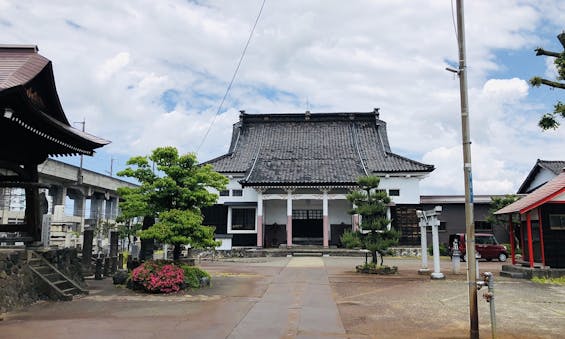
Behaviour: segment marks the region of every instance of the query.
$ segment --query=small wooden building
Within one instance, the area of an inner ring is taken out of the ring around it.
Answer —
[[[31,241],[41,241],[41,215],[38,176],[38,164],[43,163],[50,156],[81,155],[94,155],[94,149],[107,145],[109,141],[90,135],[72,127],[66,117],[57,94],[51,61],[40,55],[36,46],[10,45],[0,45],[0,145],[0,189],[25,188],[26,209],[24,224],[0,225],[0,232],[19,232]]]
[[[510,234],[512,265],[517,263],[515,252],[516,247],[514,233],[519,232],[521,241],[522,259],[532,268],[536,266],[556,268],[565,268],[565,171],[521,199],[499,210],[494,214],[507,216]],[[520,217],[520,224],[513,223],[513,217],[517,213]]]

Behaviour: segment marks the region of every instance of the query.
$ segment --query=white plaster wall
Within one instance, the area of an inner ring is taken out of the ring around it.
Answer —
[[[285,225],[287,221],[286,204],[286,200],[268,200],[264,202],[264,211],[263,218],[265,224],[271,224],[275,223]]]
[[[235,189],[242,189],[241,185],[239,184],[238,180],[241,180],[241,177],[233,177],[229,178],[229,182],[226,188],[228,190],[230,190],[230,196],[220,196],[217,203],[222,204],[226,202],[257,202],[257,193],[254,189],[250,188],[243,188],[243,196],[231,196],[231,191]],[[209,191],[214,193],[219,194],[219,192],[212,188],[208,188]]]
[[[352,216],[348,212],[351,208],[351,203],[346,200],[330,200],[328,205],[329,213],[329,224],[341,224],[342,222],[345,224],[351,224],[352,220]]]
[[[556,175],[552,172],[546,169],[542,168],[535,177],[531,184],[527,189],[529,190],[529,189],[537,187],[542,184],[554,178]]]
[[[380,182],[379,189],[386,189],[387,191],[391,189],[398,189],[401,195],[397,196],[390,197],[392,201],[398,204],[419,204],[420,200],[419,183],[422,177],[383,177]]]

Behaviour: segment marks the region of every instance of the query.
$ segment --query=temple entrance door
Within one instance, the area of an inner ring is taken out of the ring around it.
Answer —
[[[322,245],[323,237],[323,223],[322,210],[293,210],[293,243],[297,244],[312,245]]]

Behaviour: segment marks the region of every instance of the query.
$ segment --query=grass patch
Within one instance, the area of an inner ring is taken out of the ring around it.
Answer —
[[[532,282],[542,284],[565,285],[565,277],[553,278],[547,278],[533,277],[531,280]]]

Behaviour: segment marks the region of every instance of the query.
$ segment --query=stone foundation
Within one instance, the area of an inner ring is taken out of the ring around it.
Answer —
[[[19,309],[39,300],[49,298],[44,282],[29,269],[27,261],[28,253],[26,249],[0,249],[0,313]],[[58,269],[81,285],[86,286],[83,278],[81,265],[75,249],[58,249],[56,250],[38,250],[39,253]]]

